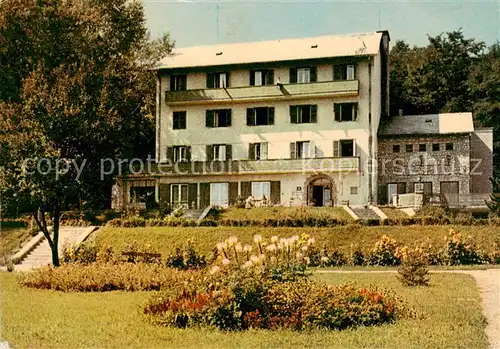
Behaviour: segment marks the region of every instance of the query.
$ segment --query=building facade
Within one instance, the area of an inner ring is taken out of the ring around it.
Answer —
[[[156,161],[150,169],[120,177],[115,197],[115,206],[119,207],[131,202],[153,200],[163,205],[203,208],[210,205],[229,206],[239,198],[253,197],[257,200],[269,200],[272,204],[332,206],[348,202],[353,205],[377,202],[377,136],[380,120],[387,117],[389,104],[388,64],[389,34],[384,31],[374,33],[198,47],[176,50],[159,64],[157,84]]]

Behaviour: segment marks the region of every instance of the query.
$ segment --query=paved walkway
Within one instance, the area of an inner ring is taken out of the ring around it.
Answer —
[[[488,269],[486,270],[432,270],[431,273],[458,273],[471,275],[475,279],[481,294],[482,302],[483,312],[488,322],[485,331],[488,337],[490,344],[489,349],[500,349],[500,269]],[[356,271],[328,270],[322,271],[320,270],[316,273],[395,273],[398,271],[392,270],[370,271]]]

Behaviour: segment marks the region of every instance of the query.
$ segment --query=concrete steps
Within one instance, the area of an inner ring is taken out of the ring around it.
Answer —
[[[358,219],[364,220],[373,219],[380,220],[380,218],[371,208],[367,207],[350,207],[353,212],[358,216]]]
[[[197,221],[202,214],[204,210],[193,209],[189,209],[184,211],[184,218]]]

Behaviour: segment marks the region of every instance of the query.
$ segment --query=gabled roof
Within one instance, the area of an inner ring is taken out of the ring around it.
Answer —
[[[445,113],[424,115],[398,116],[393,117],[392,120],[385,125],[381,127],[379,134],[387,136],[392,135],[414,135],[470,133],[474,132],[472,113],[468,112],[462,113]]]
[[[324,36],[307,38],[228,44],[215,45],[173,49],[172,54],[166,57],[159,62],[157,69],[182,68],[202,67],[222,65],[257,63],[297,60],[352,56],[376,55],[379,51],[382,32],[354,34],[337,36]]]

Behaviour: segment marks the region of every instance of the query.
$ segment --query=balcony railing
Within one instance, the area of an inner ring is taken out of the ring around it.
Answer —
[[[165,100],[166,104],[185,103],[227,102],[234,101],[238,101],[242,102],[256,100],[270,99],[301,98],[311,97],[316,95],[333,96],[356,96],[359,92],[359,80],[346,80],[344,81],[336,81],[274,85],[237,87],[216,89],[204,89],[180,91],[166,91],[165,96]]]
[[[170,162],[160,163],[152,165],[149,173],[143,173],[149,171],[137,171],[136,174],[143,175],[163,175],[174,176],[197,175],[217,175],[267,173],[309,173],[320,172],[324,173],[337,172],[359,172],[360,162],[358,157],[350,157],[332,158],[281,159],[265,160],[246,160],[214,161],[208,162],[198,161],[171,163]]]

